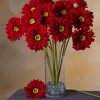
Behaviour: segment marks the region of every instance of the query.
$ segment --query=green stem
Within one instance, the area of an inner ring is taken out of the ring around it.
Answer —
[[[45,55],[47,59],[48,66],[51,77],[51,79],[54,83],[54,78],[52,69],[49,57],[47,47],[44,51]]]
[[[63,42],[61,49],[61,53],[59,57],[61,56],[59,63],[59,70],[57,80],[57,84],[59,81],[60,74],[61,72],[61,68],[65,54],[66,48],[68,47],[68,43],[69,43],[70,37],[69,37],[66,43],[66,41]]]
[[[58,77],[59,67],[58,63],[58,59],[57,52],[58,54],[57,49],[57,44],[55,44],[55,52],[56,64],[56,72]],[[56,79],[56,84],[57,82],[57,77]]]
[[[57,78],[59,69],[58,62],[57,49],[57,43],[58,42],[54,41],[54,58],[55,64],[56,74],[56,78],[55,79],[57,85]]]
[[[56,69],[56,64],[55,57],[56,59],[55,54],[55,42],[56,41],[52,40],[52,53],[53,65],[54,75],[54,79],[55,83],[53,84],[56,84],[56,76],[57,78],[56,74],[57,76]]]
[[[65,52],[68,46],[69,40],[70,42],[70,37],[69,37],[65,45],[64,51],[63,54],[64,57],[65,53]]]
[[[51,52],[52,60],[51,58],[52,62],[52,66],[51,66],[53,70],[54,83],[55,84],[56,84],[56,80],[57,76],[55,75],[57,75],[56,66],[56,58],[55,54],[56,56],[56,51],[55,46],[56,48],[56,43],[53,39],[51,43],[51,40],[49,40],[49,41],[49,46],[48,46]]]
[[[62,54],[64,47],[64,46],[66,42],[65,38],[62,43],[61,50],[60,48],[59,60],[58,72],[57,79],[57,83],[59,83],[60,70],[61,70],[60,66],[61,62]]]
[[[62,54],[64,46],[64,45],[66,42],[66,40],[63,40],[63,41],[60,52],[59,59],[59,65],[60,63]]]

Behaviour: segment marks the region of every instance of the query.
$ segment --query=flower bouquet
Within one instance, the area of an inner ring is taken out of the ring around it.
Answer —
[[[78,51],[81,50],[85,50],[86,48],[90,48],[91,43],[94,41],[94,33],[92,29],[93,23],[93,13],[88,10],[87,2],[84,0],[58,0],[54,1],[50,0],[29,0],[29,2],[25,4],[25,5],[22,10],[22,15],[20,18],[16,17],[11,18],[6,26],[6,32],[9,40],[13,41],[20,40],[21,37],[24,36],[26,37],[26,42],[28,47],[32,50],[36,51],[36,52],[41,50],[44,52],[45,56],[45,60],[48,66],[49,73],[50,77],[50,79],[47,84],[47,89],[46,93],[49,95],[53,96],[54,95],[61,95],[65,93],[65,88],[64,83],[60,81],[60,78],[63,61],[64,57],[68,44],[71,38],[73,44],[73,48]],[[57,48],[60,44],[60,50],[57,49]]]

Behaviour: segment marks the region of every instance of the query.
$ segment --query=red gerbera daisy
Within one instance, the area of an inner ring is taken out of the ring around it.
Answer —
[[[70,34],[71,36],[71,29],[72,29],[70,21],[68,17],[63,18],[59,19],[57,18],[51,19],[50,27],[49,31],[50,29],[50,35],[51,33],[52,37],[55,41],[59,41],[60,42],[69,37]]]
[[[37,1],[39,4],[44,3],[50,3],[48,2],[53,3],[53,0],[37,0]],[[35,2],[34,1],[34,0],[30,0],[29,3]]]
[[[34,13],[34,12],[37,8],[39,5],[39,0],[30,0],[30,2],[26,4],[25,5],[22,10],[22,13],[25,15]]]
[[[39,0],[40,3],[47,3],[45,2],[49,3],[53,3],[53,0]]]
[[[74,8],[81,7],[87,7],[87,2],[84,0],[67,0],[71,3],[72,3]]]
[[[76,29],[77,28],[80,29],[78,28],[89,29],[91,25],[92,27],[93,25],[93,21],[94,15],[93,17],[93,12],[91,12],[87,10],[84,9],[84,8],[81,8],[77,9],[75,11],[75,8],[72,12],[72,17],[71,15],[72,19],[71,17],[72,21],[72,22]]]
[[[85,31],[87,30],[75,30],[75,31],[72,35],[73,44],[73,48],[76,50],[83,50],[87,48],[90,48],[91,42],[95,41],[94,40],[93,38],[94,36],[94,32],[93,34],[92,30],[87,31],[89,30]]]
[[[21,22],[20,18],[15,17],[13,18],[12,18],[9,20],[7,25],[6,26],[6,32],[9,40],[14,41],[19,40],[20,39],[22,35]]]
[[[45,96],[46,85],[41,81],[39,80],[34,80],[30,82],[27,86],[27,87],[24,88],[25,92],[27,96],[27,97],[32,98],[41,98]]]
[[[30,15],[32,14],[28,15],[30,14],[22,16],[21,23],[22,21],[22,28],[23,32],[27,32],[29,28],[34,26],[38,23],[40,22],[41,16],[38,12],[34,12],[34,14]]]
[[[80,0],[68,0],[72,3],[76,3]]]
[[[38,10],[38,11],[41,15],[42,16],[41,21],[42,24],[47,25],[49,21],[48,20],[51,15],[51,11],[52,5],[51,3],[43,3],[45,4],[41,4]]]
[[[40,24],[35,25],[34,27],[30,28],[26,34],[26,40],[29,48],[36,51],[39,50],[41,50],[45,48],[43,47],[47,47],[48,43],[48,36],[46,27]]]
[[[70,9],[71,5],[67,0],[60,0],[58,1],[53,5],[52,10],[53,15],[57,17],[62,17],[70,15],[69,14]]]

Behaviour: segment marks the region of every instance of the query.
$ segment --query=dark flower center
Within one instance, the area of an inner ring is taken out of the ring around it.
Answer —
[[[80,22],[84,22],[85,18],[82,16],[79,17]]]
[[[80,38],[81,41],[84,41],[86,37],[83,35],[81,35]]]
[[[36,42],[37,41],[40,41],[41,39],[41,37],[38,33],[35,37]]]
[[[19,28],[15,26],[13,30],[16,32],[20,31],[19,30]]]
[[[45,17],[48,17],[48,12],[46,12],[42,15]]]
[[[36,94],[40,91],[39,90],[38,88],[34,88],[33,91],[34,94]]]
[[[32,7],[31,9],[32,13],[35,9],[35,7]]]
[[[62,32],[64,31],[64,26],[59,26],[59,31]]]
[[[35,23],[35,19],[31,18],[33,19],[30,19],[30,24],[34,24]]]

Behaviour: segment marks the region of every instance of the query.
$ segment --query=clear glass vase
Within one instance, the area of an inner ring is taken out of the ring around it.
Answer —
[[[65,88],[66,90],[65,85],[65,73],[64,58],[64,52],[65,52],[64,50],[62,55],[62,52],[60,51],[64,49],[61,48],[61,50],[57,49],[56,43],[54,41],[54,46],[53,50],[54,49],[53,51],[46,48],[45,51],[45,82],[47,87],[46,92],[46,96],[49,97],[55,97],[64,96],[65,94]]]

